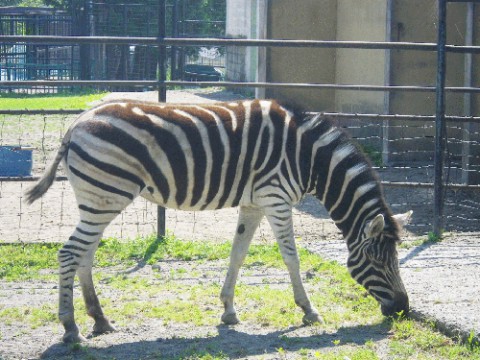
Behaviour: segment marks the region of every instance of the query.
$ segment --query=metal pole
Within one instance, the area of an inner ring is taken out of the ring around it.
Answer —
[[[170,62],[171,74],[171,79],[179,79],[178,75],[177,66],[177,47],[175,46],[171,46]],[[174,0],[173,4],[172,13],[172,37],[178,37],[178,15],[179,9],[178,0]]]
[[[159,44],[158,51],[158,64],[159,68],[158,87],[158,98],[159,102],[166,102],[166,88],[165,84],[166,78],[166,46]],[[162,42],[166,35],[165,12],[166,0],[159,0],[158,30],[158,36],[159,42]],[[157,205],[157,239],[161,239],[165,236],[166,232],[166,223],[165,208]]]
[[[390,122],[387,120],[382,123],[382,160],[384,164],[389,164],[390,160]],[[385,40],[391,42],[392,40],[392,22],[393,4],[393,0],[387,0],[386,9],[386,18],[385,31],[386,29]],[[391,50],[387,49],[385,51],[384,82],[384,86],[390,86],[392,81],[391,72]],[[390,104],[391,92],[384,92],[384,114],[390,114]]]
[[[462,144],[462,182],[468,184],[472,180],[470,175],[471,159],[471,135],[474,131],[473,123],[468,122],[462,125],[463,129]],[[467,4],[466,22],[465,39],[465,45],[469,46],[473,45],[474,25],[475,3],[471,2]],[[473,54],[467,53],[464,59],[464,86],[469,87],[473,86]],[[468,93],[464,93],[464,116],[472,116],[472,94]]]
[[[446,65],[446,52],[445,48],[446,42],[446,26],[447,0],[438,0],[438,31],[437,54],[437,68],[436,91],[436,109],[435,132],[434,180],[434,208],[433,231],[436,236],[440,236],[443,228],[443,214],[444,196],[443,173],[445,138],[445,87]]]

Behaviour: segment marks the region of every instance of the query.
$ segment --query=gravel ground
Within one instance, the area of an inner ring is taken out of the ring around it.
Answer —
[[[399,249],[399,256],[402,278],[410,298],[410,302],[413,316],[425,320],[432,320],[436,322],[439,329],[448,335],[467,337],[473,332],[480,338],[480,246],[478,233],[451,233],[446,235],[444,240],[436,243],[428,243],[408,249]],[[342,240],[335,241],[309,242],[305,245],[308,249],[325,257],[346,264],[347,251]]]

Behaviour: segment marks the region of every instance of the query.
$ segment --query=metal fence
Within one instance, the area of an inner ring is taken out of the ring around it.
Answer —
[[[69,80],[78,78],[79,72],[79,47],[71,44],[51,44],[44,42],[34,44],[25,42],[12,42],[2,41],[0,48],[0,80],[5,81],[34,80]],[[56,35],[72,35],[72,18],[65,11],[43,8],[8,7],[0,9],[0,35],[23,35],[28,34],[41,36]],[[24,88],[16,88],[15,91],[28,92],[38,92],[38,87],[28,87]],[[41,89],[45,92],[51,92],[56,89]]]
[[[439,0],[438,43],[375,42],[347,41],[281,40],[190,38],[180,38],[166,37],[165,22],[165,1],[160,1],[158,37],[123,37],[101,36],[90,37],[34,36],[0,36],[0,41],[9,43],[26,42],[33,44],[46,41],[52,44],[67,44],[72,45],[95,44],[141,45],[156,48],[159,67],[158,80],[139,80],[53,81],[49,80],[33,81],[0,81],[0,87],[35,86],[60,86],[139,87],[143,89],[158,89],[158,100],[166,101],[166,88],[173,86],[185,86],[237,88],[249,87],[268,88],[282,87],[286,88],[337,89],[357,91],[408,92],[430,92],[436,96],[436,115],[430,117],[415,115],[346,114],[332,113],[324,115],[335,118],[341,126],[343,119],[348,118],[350,131],[355,131],[355,123],[359,128],[368,127],[368,133],[377,135],[362,136],[362,131],[358,132],[357,140],[367,146],[373,141],[382,142],[383,122],[394,120],[399,132],[408,127],[418,127],[417,136],[429,137],[433,131],[434,135],[429,150],[412,148],[412,151],[428,151],[434,154],[433,162],[420,166],[409,164],[406,156],[403,165],[390,168],[379,168],[379,173],[387,190],[387,199],[392,196],[392,208],[417,207],[424,221],[422,231],[429,227],[436,235],[449,226],[451,221],[456,220],[456,228],[464,230],[478,230],[478,215],[480,211],[479,185],[466,185],[465,174],[477,173],[477,151],[470,151],[479,146],[479,127],[471,125],[480,123],[480,117],[468,116],[445,116],[445,92],[457,92],[469,94],[480,94],[480,88],[470,86],[460,87],[445,87],[445,57],[447,52],[467,54],[480,54],[480,46],[455,46],[446,44],[446,0]],[[438,52],[437,86],[376,86],[360,84],[343,85],[328,84],[246,82],[241,83],[224,81],[220,82],[203,81],[191,82],[179,80],[167,80],[167,48],[191,46],[242,46],[275,47],[348,48],[371,50],[375,49],[408,50]],[[159,207],[157,231],[162,236],[165,232],[165,214]],[[157,216],[150,209],[140,211],[144,216],[135,216],[134,223],[141,224],[140,217],[149,220]],[[12,180],[25,182],[24,178],[4,178],[0,183],[0,192],[4,192]],[[44,121],[43,129],[47,128],[51,113],[44,111],[40,117]],[[2,131],[9,121],[5,117],[15,113],[6,111],[1,125]],[[23,136],[22,141],[33,142],[39,139],[28,139]],[[70,118],[64,116],[61,121],[67,124]],[[476,158],[472,166],[467,166],[472,157]],[[46,146],[44,139],[41,148],[48,148],[53,145]],[[403,137],[403,140],[413,141],[412,137]],[[464,129],[469,129],[467,137]],[[20,117],[27,116],[25,111]]]

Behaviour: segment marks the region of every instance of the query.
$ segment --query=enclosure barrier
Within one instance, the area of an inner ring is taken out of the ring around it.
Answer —
[[[145,88],[155,88],[159,90],[159,101],[166,101],[166,89],[170,86],[197,86],[202,87],[213,86],[229,88],[235,87],[321,89],[336,89],[356,91],[371,91],[394,92],[398,91],[417,92],[430,92],[436,94],[436,116],[361,114],[331,113],[327,115],[342,118],[352,116],[361,120],[393,120],[415,121],[435,118],[435,147],[434,182],[383,182],[384,186],[415,187],[434,187],[433,233],[439,235],[443,225],[443,215],[444,193],[446,189],[465,189],[476,190],[480,189],[479,185],[451,184],[445,185],[443,180],[444,158],[446,138],[445,127],[446,122],[465,122],[480,123],[480,117],[470,116],[445,116],[445,92],[455,92],[475,94],[480,93],[480,88],[470,86],[458,87],[445,87],[445,53],[480,54],[480,46],[459,46],[446,44],[446,0],[439,0],[438,43],[381,42],[351,41],[292,40],[195,38],[166,38],[165,33],[165,1],[159,0],[159,37],[62,36],[0,36],[0,42],[13,43],[88,44],[150,45],[158,48],[159,80],[74,80],[66,81],[62,80],[16,81],[0,81],[0,87],[37,86],[105,86],[114,87],[127,85]],[[288,83],[248,82],[233,82],[229,81],[215,82],[203,81],[191,82],[174,80],[166,81],[167,46],[196,46],[200,45],[230,46],[334,48],[397,50],[436,51],[438,61],[436,86],[379,86],[356,84],[341,85],[337,84]],[[0,114],[51,114],[64,113],[73,114],[79,111],[2,111]],[[163,208],[159,208],[157,231],[160,237],[165,235],[165,216]],[[0,179],[2,181],[17,181],[36,180],[35,176],[29,179],[12,177]],[[450,0],[452,2],[466,2],[468,1]],[[56,180],[66,180],[63,176]]]

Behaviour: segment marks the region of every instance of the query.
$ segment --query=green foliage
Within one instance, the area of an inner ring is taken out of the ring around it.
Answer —
[[[427,239],[428,242],[435,243],[440,242],[442,239],[442,234],[436,235],[433,231],[429,231],[431,232],[428,232]]]
[[[44,6],[44,1],[42,0],[0,0],[0,7],[9,6],[31,7],[39,7]]]
[[[370,145],[360,145],[361,149],[370,160],[374,166],[378,167],[382,167],[383,166],[383,162],[382,155],[381,151]]]

